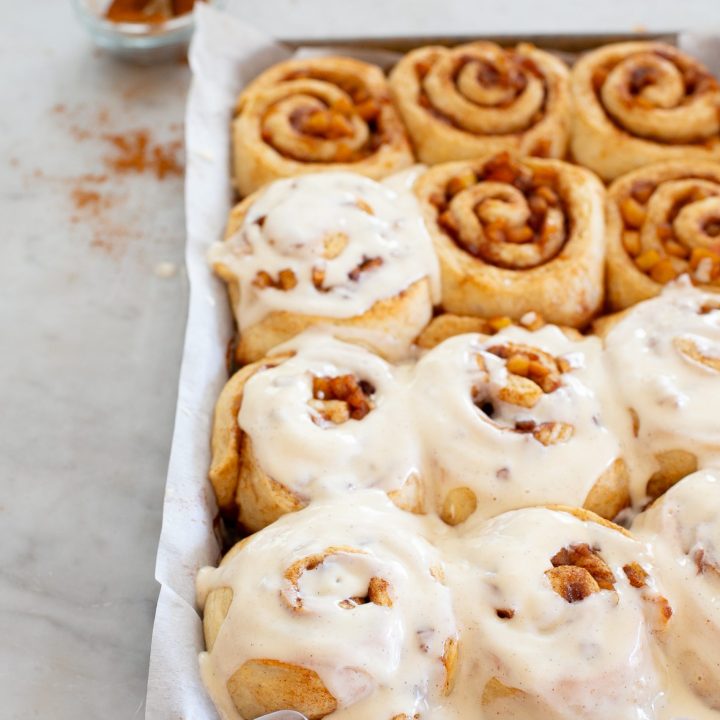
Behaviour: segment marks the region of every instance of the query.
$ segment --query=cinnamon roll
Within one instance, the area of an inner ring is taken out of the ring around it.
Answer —
[[[685,280],[668,285],[660,296],[641,303],[611,319],[598,328],[605,336],[605,355],[609,373],[618,383],[619,402],[631,416],[638,451],[649,456],[650,462],[645,473],[635,472],[633,494],[637,498],[656,498],[682,477],[720,460],[720,426],[714,417],[720,402],[720,297],[696,290]]]
[[[457,662],[458,636],[450,592],[443,583],[444,567],[438,552],[423,538],[412,517],[395,509],[381,494],[372,493],[360,503],[320,502],[296,514],[289,515],[235,547],[217,568],[203,568],[198,577],[198,603],[204,611],[204,626],[207,651],[200,659],[202,677],[223,720],[250,720],[276,710],[297,710],[311,720],[322,718],[376,718],[380,720],[411,720],[446,698],[452,691]]]
[[[417,364],[412,391],[414,413],[420,424],[420,433],[426,449],[428,484],[433,486],[438,514],[446,523],[456,526],[473,514],[484,519],[512,509],[557,501],[587,507],[611,519],[629,503],[627,470],[620,442],[606,425],[613,409],[605,407],[601,393],[604,382],[600,343],[595,337],[574,341],[565,336],[558,327],[548,326],[534,333],[511,327],[490,338],[477,335],[464,335],[451,338],[427,353]]]
[[[273,347],[311,326],[323,323],[332,325],[340,336],[360,338],[376,350],[388,356],[402,354],[431,317],[434,299],[437,295],[437,260],[413,195],[349,172],[327,172],[278,181],[240,203],[231,213],[225,242],[213,245],[209,257],[215,271],[227,284],[240,335],[237,350],[240,363],[258,361]]]
[[[569,130],[569,84],[567,67],[561,60],[528,44],[505,50],[492,42],[474,42],[452,48],[433,46],[416,49],[404,56],[391,73],[390,82],[395,99],[409,132],[420,161],[428,164],[467,159],[502,151],[510,151],[518,154],[562,158],[565,153]]]
[[[521,161],[502,154],[491,158],[436,166],[421,176],[415,186],[440,261],[443,306],[448,312],[467,315],[521,317],[530,310],[540,313],[547,322],[578,327],[588,322],[601,305],[603,297],[603,268],[605,251],[603,210],[604,190],[598,179],[585,169],[558,161],[527,158]]]
[[[367,487],[384,490],[401,509],[421,513],[425,502],[420,468],[421,454],[412,418],[408,410],[407,384],[403,374],[408,368],[395,369],[380,358],[355,345],[343,343],[328,336],[310,333],[299,337],[277,354],[240,370],[225,386],[216,405],[212,439],[212,461],[209,475],[222,513],[236,515],[245,530],[255,531],[323,496],[347,494]]]
[[[683,161],[656,164],[632,172],[616,180],[609,189],[607,206],[608,270],[608,296],[612,308],[620,309],[657,295],[665,284],[684,273],[689,274],[694,283],[712,289],[720,290],[720,163]]]
[[[707,69],[698,61],[672,46],[658,42],[627,42],[608,45],[588,53],[577,62],[571,73],[571,89],[573,97],[573,114],[571,150],[575,159],[608,180],[650,163],[667,160],[698,161],[720,159],[720,86]]]
[[[655,717],[654,705],[662,690],[663,666],[657,642],[664,635],[673,610],[655,583],[646,549],[623,529],[587,511],[558,507],[515,510],[483,523],[474,523],[463,530],[454,553],[463,561],[447,575],[458,599],[458,616],[463,618],[463,665],[457,681],[457,693],[468,698],[469,709],[481,705],[483,717],[542,718],[546,720],[632,720]]]
[[[238,100],[233,123],[233,151],[235,182],[240,195],[248,195],[272,180],[327,169],[351,170],[377,180],[412,164],[413,155],[401,121],[392,103],[386,78],[379,67],[347,57],[316,57],[279,63],[261,74],[243,91]]]
[[[658,574],[669,590],[675,616],[668,632],[667,649],[672,664],[708,706],[720,711],[720,605],[717,598],[720,585],[720,469],[694,473],[673,487],[648,510],[637,517],[633,524],[633,532],[651,545]]]
[[[510,326],[517,325],[530,330],[537,330],[545,325],[544,319],[536,312],[528,312],[516,321],[507,316],[485,318],[481,317],[456,315],[451,313],[443,313],[435,317],[417,338],[415,344],[423,350],[431,349],[447,339],[459,335],[473,333],[491,336]]]

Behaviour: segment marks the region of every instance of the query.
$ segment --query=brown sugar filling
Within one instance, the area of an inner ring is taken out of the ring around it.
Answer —
[[[312,381],[313,398],[310,402],[312,408],[318,412],[325,421],[335,424],[340,424],[350,419],[361,420],[371,412],[374,406],[372,398],[375,393],[375,387],[369,382],[365,380],[358,380],[355,375],[346,374],[334,377],[322,376],[313,376]]]
[[[570,220],[559,186],[559,180],[554,170],[547,168],[531,169],[510,157],[509,153],[501,153],[489,160],[477,169],[466,167],[448,180],[444,187],[429,198],[436,209],[439,227],[463,250],[487,263],[510,269],[537,267],[553,259],[562,249],[571,233]],[[471,192],[482,183],[504,184],[519,192],[527,208],[527,220],[520,223],[512,222],[501,214],[489,212],[487,203],[504,201],[502,197],[488,196],[475,205],[474,212],[480,225],[479,232],[470,233],[461,224],[452,200],[466,191]],[[513,246],[527,246],[531,248],[526,259]],[[562,218],[562,225],[558,225],[557,218]]]

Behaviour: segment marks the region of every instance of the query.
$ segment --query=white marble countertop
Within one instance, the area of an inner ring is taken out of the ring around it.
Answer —
[[[4,95],[0,117],[0,197],[3,237],[0,247],[0,382],[2,406],[0,417],[0,638],[0,715],[6,719],[53,718],[57,720],[142,717],[151,631],[157,588],[153,574],[186,308],[186,284],[182,266],[184,240],[181,177],[156,178],[151,174],[108,174],[106,162],[114,149],[107,136],[145,128],[163,147],[180,139],[188,69],[180,64],[147,69],[120,64],[92,49],[65,1],[35,0],[30,3],[0,3],[0,86]],[[640,25],[651,31],[697,27],[708,29],[707,17],[719,23],[714,0],[665,1],[617,0],[518,1],[420,0],[246,0],[247,19],[282,36],[363,35],[585,31],[626,32]]]

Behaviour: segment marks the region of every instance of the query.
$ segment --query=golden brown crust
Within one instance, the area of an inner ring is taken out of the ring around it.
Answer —
[[[612,308],[620,310],[659,294],[665,284],[683,273],[688,273],[694,283],[708,290],[720,291],[720,163],[688,160],[660,163],[636,170],[617,179],[609,188],[606,214],[608,299]]]
[[[412,164],[413,157],[403,126],[390,98],[389,87],[380,67],[349,58],[336,56],[292,60],[275,65],[256,78],[239,96],[233,127],[233,154],[235,182],[240,195],[247,195],[274,179],[327,169],[349,170],[378,180]]]
[[[575,159],[609,181],[638,167],[665,160],[683,160],[687,162],[720,159],[719,119],[717,115],[720,93],[717,83],[704,66],[675,47],[657,42],[629,42],[604,46],[588,53],[576,63],[571,73],[571,89],[573,97],[573,115],[571,149]]]
[[[420,161],[428,164],[467,159],[502,151],[547,157],[564,157],[569,129],[569,95],[567,67],[562,61],[528,44],[505,50],[491,42],[475,42],[451,48],[431,46],[413,50],[402,58],[390,75],[390,82],[395,99],[410,134]]]
[[[646,488],[646,493],[650,499],[654,500],[661,496],[674,485],[682,479],[698,470],[698,458],[694,453],[678,448],[656,453],[655,458],[659,466],[649,479]]]
[[[214,645],[221,626],[227,615],[233,598],[233,592],[231,588],[225,587],[213,590],[209,593],[203,610],[203,627],[206,649],[210,652]]]
[[[230,378],[222,390],[215,407],[211,440],[211,452],[212,458],[209,473],[209,478],[217,499],[218,506],[223,513],[233,513],[236,509],[236,495],[241,469],[241,456],[242,434],[238,426],[237,419],[241,404],[244,385],[251,376],[267,367],[274,367],[288,358],[287,354],[278,356],[244,367]]]
[[[307,505],[307,499],[292,491],[284,485],[270,477],[261,467],[253,451],[252,443],[248,435],[241,432],[242,440],[239,450],[239,465],[236,498],[238,510],[238,521],[241,527],[250,532],[255,532],[269,525],[283,515],[300,510]]]
[[[303,714],[310,720],[318,720],[334,712],[337,708],[337,702],[315,671],[301,666],[270,659],[259,659],[246,661],[228,680],[227,686],[234,704],[243,718],[254,718],[273,712],[283,710],[294,710]]]
[[[470,161],[438,165],[422,175],[414,186],[427,224],[433,237],[441,268],[443,308],[452,313],[485,317],[506,316],[518,319],[530,311],[538,312],[547,322],[577,327],[585,325],[598,310],[603,299],[604,229],[603,209],[604,190],[597,178],[587,170],[558,161],[527,158],[521,161],[502,155]]]
[[[615,518],[619,512],[631,504],[630,489],[630,478],[626,463],[618,457],[596,481],[583,503],[584,508],[604,518],[611,519]]]

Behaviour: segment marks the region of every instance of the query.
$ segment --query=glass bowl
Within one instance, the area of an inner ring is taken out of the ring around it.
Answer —
[[[147,23],[113,22],[103,16],[111,0],[72,0],[77,16],[90,35],[96,45],[123,59],[144,64],[149,64],[182,58],[185,54],[194,28],[194,16],[192,12],[161,22]],[[218,6],[224,4],[218,0],[206,0],[207,4]]]

